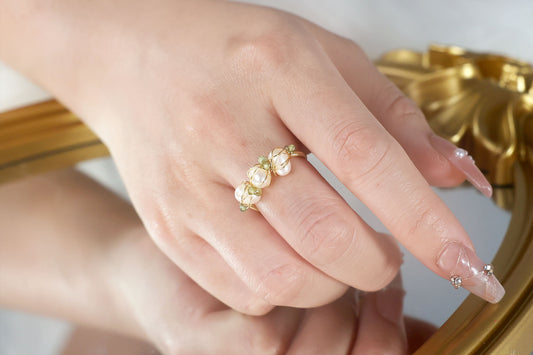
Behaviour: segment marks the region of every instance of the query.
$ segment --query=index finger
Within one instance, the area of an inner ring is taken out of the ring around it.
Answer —
[[[492,269],[478,258],[469,237],[453,214],[433,191],[397,141],[390,135],[351,89],[322,50],[318,48],[305,59],[314,63],[291,70],[284,68],[282,80],[274,75],[273,79],[279,87],[271,92],[273,104],[280,117],[293,134],[313,152],[383,223],[394,236],[416,257],[433,272],[452,281],[455,287],[463,286],[473,293],[493,303],[498,302],[506,291],[492,274]],[[308,75],[302,75],[302,70],[308,70]]]

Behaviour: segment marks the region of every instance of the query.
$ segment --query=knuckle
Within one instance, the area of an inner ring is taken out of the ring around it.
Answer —
[[[352,181],[357,180],[370,174],[384,164],[390,154],[392,147],[392,139],[383,135],[378,126],[351,122],[338,130],[334,138],[334,146],[337,152],[337,163],[340,174],[344,179]]]
[[[368,283],[360,288],[362,291],[371,292],[375,292],[380,290],[387,286],[394,278],[397,274],[400,268],[400,263],[389,263],[382,269],[377,268],[373,270],[368,270]]]
[[[254,297],[243,307],[242,312],[244,314],[254,316],[261,316],[265,315],[271,311],[274,307],[273,305],[267,302],[263,299],[258,297]]]
[[[357,57],[366,57],[366,54],[362,48],[355,42],[351,39],[344,37],[340,37],[340,40],[348,52]]]
[[[157,202],[143,205],[145,207],[152,207],[150,208],[146,208],[145,219],[144,225],[151,237],[160,244],[166,246],[176,244],[181,245],[185,240],[183,233],[180,233],[181,229],[177,226],[176,223],[167,209],[165,204]]]
[[[295,300],[299,295],[304,287],[305,279],[305,275],[301,267],[294,264],[284,264],[273,269],[266,273],[261,279],[258,287],[257,288],[257,294],[272,305],[283,306],[293,306]]]
[[[239,71],[243,70],[249,74],[270,73],[274,70],[285,68],[296,58],[302,47],[302,35],[306,33],[304,27],[299,19],[291,15],[274,10],[267,10],[261,12],[261,21],[254,24],[250,30],[243,34],[236,35],[228,42],[227,51],[230,62]]]
[[[231,57],[237,68],[242,69],[248,73],[252,73],[270,71],[274,69],[278,69],[286,65],[289,61],[292,51],[287,40],[282,31],[271,30],[268,32],[262,33],[251,38],[241,39],[237,40],[233,45]]]
[[[339,208],[330,204],[321,204],[317,207],[318,203],[312,206],[312,211],[306,214],[300,225],[300,230],[302,249],[306,251],[306,256],[310,261],[318,266],[331,264],[343,256],[348,250],[352,249],[352,244],[357,240],[355,227],[349,225],[342,217],[344,214]]]
[[[412,100],[402,93],[400,89],[391,82],[387,83],[382,90],[381,94],[377,95],[376,97],[379,101],[385,104],[379,105],[383,108],[380,116],[390,120],[394,120],[395,123],[402,124],[407,124],[411,122],[418,122],[424,119],[424,115],[418,107]]]
[[[414,211],[416,212],[411,215],[415,216],[413,220],[408,225],[405,237],[406,240],[419,237],[422,235],[433,234],[437,233],[438,235],[442,234],[444,228],[443,223],[442,217],[432,208],[423,202],[421,202],[410,212]],[[404,223],[403,221],[398,223]]]

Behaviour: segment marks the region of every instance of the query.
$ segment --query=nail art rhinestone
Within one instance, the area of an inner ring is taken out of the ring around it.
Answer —
[[[462,278],[459,276],[452,276],[450,279],[450,281],[454,288],[457,289],[461,287],[462,285]]]
[[[467,151],[461,148],[457,148],[454,153],[457,158],[463,158],[469,155]]]
[[[483,271],[486,275],[490,276],[494,274],[494,269],[492,264],[485,264],[484,267]]]

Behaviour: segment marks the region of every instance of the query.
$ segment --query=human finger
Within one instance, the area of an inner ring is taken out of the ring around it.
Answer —
[[[407,349],[407,341],[403,316],[403,298],[405,293],[402,286],[400,273],[385,289],[372,293],[360,293],[360,305],[358,321],[358,329],[352,354],[371,354],[375,353],[392,354],[405,354]]]
[[[484,265],[475,253],[470,239],[456,218],[433,191],[397,141],[382,126],[347,84],[325,53],[319,47],[302,54],[308,62],[307,67],[311,74],[303,76],[299,69],[283,69],[283,80],[274,73],[272,79],[282,87],[270,91],[276,111],[287,126],[359,199],[369,207],[395,237],[423,263],[434,272],[445,278],[462,280],[462,286],[490,302],[498,302],[504,294],[503,288],[492,274],[483,271]]]
[[[492,193],[492,188],[490,184],[478,168],[459,150],[451,143],[435,135],[421,111],[413,101],[404,95],[398,87],[377,69],[359,46],[352,41],[322,29],[314,24],[308,23],[309,27],[317,37],[333,62],[345,80],[369,110],[383,125],[392,136],[400,143],[414,163],[430,184],[438,186],[455,186],[462,182],[465,177],[481,192],[489,198]]]
[[[216,206],[211,208],[207,207],[197,212],[186,222],[190,228],[212,246],[233,271],[246,285],[254,294],[272,305],[281,306],[301,307],[305,308],[319,306],[331,302],[341,296],[346,290],[347,286],[315,268],[294,251],[265,219],[262,215],[253,211],[242,213],[234,198],[234,187],[217,185],[216,194],[221,197]],[[224,210],[224,215],[218,212]]]
[[[355,290],[350,288],[345,295],[335,302],[319,308],[311,309],[307,310],[301,321],[297,331],[294,335],[287,354],[346,354],[353,342],[356,331],[357,324],[356,317],[357,308]]]
[[[194,330],[191,334],[190,345],[187,349],[187,353],[198,354],[285,354],[291,343],[292,339],[298,328],[305,310],[285,307],[276,307],[269,313],[260,317],[248,316],[229,310],[208,314],[201,322],[194,324]]]
[[[296,252],[315,267],[333,278],[358,289],[373,291],[380,289],[390,282],[398,272],[402,259],[397,242],[387,235],[378,233],[364,222],[306,160],[292,156],[289,161],[291,169],[289,175],[270,177],[272,183],[263,189],[261,199],[255,205],[270,224]],[[242,165],[228,171],[227,178],[231,181],[237,181],[250,163],[242,159]],[[263,175],[270,174],[267,170],[261,169]],[[256,147],[266,152],[268,148]],[[313,297],[314,291],[308,296]]]
[[[423,320],[407,316],[403,318],[404,320],[407,335],[408,345],[408,354],[412,354],[419,348],[437,331],[437,327]]]
[[[274,306],[254,292],[237,276],[233,270],[212,246],[200,237],[189,231],[183,230],[170,236],[167,231],[158,231],[160,237],[156,239],[156,243],[174,263],[201,287],[217,299],[233,309],[245,314],[260,315],[268,313]],[[177,242],[180,247],[175,247]]]

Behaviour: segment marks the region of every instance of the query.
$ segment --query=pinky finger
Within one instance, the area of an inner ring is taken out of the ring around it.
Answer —
[[[353,340],[353,335],[356,331],[356,297],[354,289],[349,289],[342,298],[328,305],[312,309],[308,309],[292,341],[290,348],[287,352],[288,355],[305,354],[346,354]]]
[[[250,315],[263,315],[267,313],[274,307],[261,298],[256,295],[248,287],[235,273],[213,247],[201,238],[191,232],[182,234],[180,238],[181,248],[172,248],[164,246],[165,247],[160,249],[167,251],[167,256],[182,270],[201,287],[217,299],[238,312]]]
[[[352,355],[366,354],[405,354],[407,350],[407,340],[404,322],[403,311],[403,297],[405,293],[402,287],[401,275],[399,273],[396,278],[384,289],[373,293],[365,293],[360,296],[360,308],[358,330],[356,340],[352,351]]]

